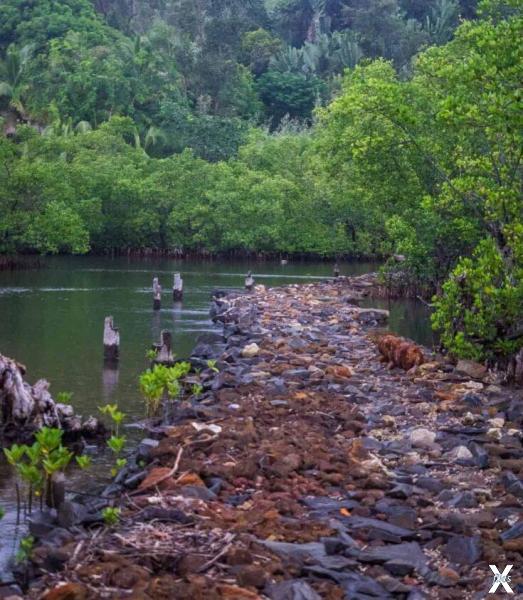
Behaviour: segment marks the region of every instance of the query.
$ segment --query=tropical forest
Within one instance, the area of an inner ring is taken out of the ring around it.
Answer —
[[[40,598],[44,600],[139,599],[319,600],[479,598],[488,592],[523,592],[523,0],[0,0],[0,450],[0,598]]]

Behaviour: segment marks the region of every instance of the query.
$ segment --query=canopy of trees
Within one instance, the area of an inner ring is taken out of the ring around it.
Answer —
[[[437,293],[434,321],[447,348],[459,356],[503,361],[522,347],[523,281],[522,123],[523,23],[521,0],[484,0],[478,8],[472,1],[438,0],[249,0],[133,0],[4,0],[0,6],[0,98],[5,136],[0,136],[0,252],[81,252],[148,247],[216,252],[248,251],[360,256],[402,254],[401,275],[410,287],[428,296]]]

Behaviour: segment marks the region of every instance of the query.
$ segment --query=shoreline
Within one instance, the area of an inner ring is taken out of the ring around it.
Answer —
[[[264,597],[351,598],[364,593],[374,597],[455,598],[491,587],[488,564],[517,563],[523,537],[513,519],[522,516],[523,485],[517,477],[523,454],[517,431],[521,425],[521,394],[483,378],[473,379],[444,362],[431,361],[408,372],[381,364],[372,334],[386,311],[358,308],[354,302],[374,286],[367,277],[349,277],[331,281],[269,289],[258,286],[253,294],[231,294],[214,303],[214,317],[224,325],[222,346],[217,357],[211,340],[199,344],[192,355],[198,359],[217,358],[218,374],[201,372],[204,392],[197,402],[180,406],[178,424],[150,430],[151,438],[139,446],[138,457],[150,465],[125,474],[124,487],[112,490],[125,498],[122,522],[113,530],[76,534],[60,528],[65,555],[56,557],[56,531],[35,549],[38,566],[58,564],[66,570],[33,582],[27,598],[118,598],[141,592],[143,598],[199,598],[260,598]]]

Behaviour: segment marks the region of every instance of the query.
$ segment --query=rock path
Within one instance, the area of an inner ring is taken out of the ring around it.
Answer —
[[[34,568],[47,571],[26,597],[50,600],[97,598],[168,599],[173,598],[307,600],[369,599],[484,598],[494,581],[489,565],[513,565],[511,585],[516,595],[523,592],[522,446],[521,442],[522,392],[499,387],[493,375],[481,373],[482,379],[473,379],[447,362],[434,359],[408,372],[381,364],[375,344],[376,328],[386,318],[385,312],[358,308],[355,302],[372,287],[366,277],[265,290],[258,286],[252,294],[232,295],[216,300],[211,313],[225,325],[219,349],[203,340],[192,359],[204,368],[196,378],[205,388],[198,401],[179,406],[177,425],[153,427],[136,460],[112,490],[124,502],[123,520],[118,527],[93,534],[62,527],[49,532],[33,555]],[[214,355],[219,374],[205,365]],[[140,460],[150,463],[144,472]]]

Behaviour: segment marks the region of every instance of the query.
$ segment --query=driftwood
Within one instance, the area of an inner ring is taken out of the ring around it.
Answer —
[[[103,433],[103,426],[98,420],[91,418],[83,424],[80,417],[74,415],[73,407],[55,402],[49,391],[50,384],[44,378],[32,386],[23,379],[26,373],[25,366],[11,359],[0,354],[0,425],[4,437],[13,440],[25,440],[37,430],[45,426],[61,428],[65,431],[77,435],[87,435],[91,436]]]

